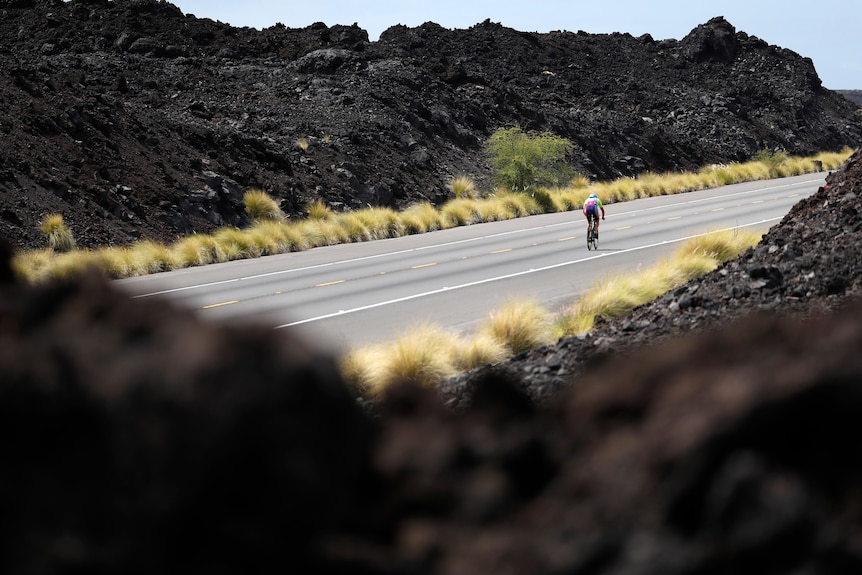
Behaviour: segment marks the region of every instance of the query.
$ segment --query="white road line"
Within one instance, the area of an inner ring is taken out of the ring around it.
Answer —
[[[534,268],[523,271],[442,288],[419,293],[349,309],[340,310],[336,312],[280,325],[273,329],[280,329],[315,322],[343,315],[391,305],[454,290],[466,288],[493,282],[572,265],[600,258],[623,254],[668,244],[677,243],[691,239],[725,231],[729,231],[745,227],[754,227],[780,220],[784,216],[766,219],[754,223],[701,233],[679,238],[612,252],[606,252],[588,257],[538,268]]]

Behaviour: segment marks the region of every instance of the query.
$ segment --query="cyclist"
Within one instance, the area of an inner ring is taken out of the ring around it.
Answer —
[[[602,202],[595,193],[589,195],[584,204],[583,211],[586,218],[588,226],[587,230],[589,233],[589,227],[590,221],[594,219],[596,223],[596,237],[598,237],[599,220],[598,215],[601,210],[601,219],[605,220],[605,211]]]

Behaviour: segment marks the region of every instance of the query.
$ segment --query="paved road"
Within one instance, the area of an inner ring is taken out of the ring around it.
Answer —
[[[816,191],[824,182],[825,173],[776,180],[748,183],[673,196],[664,196],[606,206],[607,218],[602,224],[599,251],[588,251],[585,244],[585,224],[580,212],[545,215],[464,227],[422,235],[313,249],[306,251],[120,280],[116,283],[137,297],[161,297],[198,311],[200,317],[216,321],[262,323],[279,329],[294,330],[336,350],[392,339],[410,326],[429,321],[453,330],[469,331],[510,298],[536,298],[554,310],[573,300],[607,274],[648,266],[672,252],[682,240],[713,230],[747,226],[764,231],[779,221],[796,202]]]

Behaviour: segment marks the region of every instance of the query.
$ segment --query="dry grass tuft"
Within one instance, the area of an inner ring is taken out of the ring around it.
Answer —
[[[561,314],[554,327],[554,332],[557,337],[582,334],[591,329],[597,317],[611,318],[622,315],[689,281],[712,270],[760,241],[763,234],[749,230],[734,230],[705,234],[683,243],[671,258],[634,275],[615,275],[605,278]]]
[[[825,152],[809,158],[784,157],[778,164],[771,157],[767,163],[755,160],[743,164],[712,166],[695,173],[651,175],[589,185],[586,179],[574,179],[568,188],[535,191],[533,194],[499,192],[496,196],[484,200],[472,197],[465,190],[470,186],[466,181],[452,185],[461,188],[463,197],[457,197],[439,209],[427,202],[415,205],[400,214],[388,208],[370,208],[350,213],[349,216],[334,218],[331,208],[320,199],[308,206],[308,220],[289,225],[275,201],[259,190],[248,190],[245,207],[255,224],[247,230],[219,231],[212,235],[194,235],[184,238],[167,248],[154,245],[105,248],[78,258],[61,258],[64,253],[76,250],[75,241],[59,214],[47,215],[40,227],[47,236],[50,250],[17,254],[13,265],[21,278],[37,281],[55,274],[50,268],[58,266],[57,275],[65,274],[76,261],[83,265],[101,265],[107,276],[121,277],[305,249],[318,246],[391,237],[553,211],[579,210],[589,192],[595,192],[605,204],[634,198],[691,191],[732,182],[751,181],[769,177],[769,162],[773,162],[782,176],[838,169],[854,152],[849,147],[840,152]]]
[[[449,188],[456,198],[460,198],[464,197],[469,198],[476,198],[478,195],[478,190],[473,179],[468,176],[461,175],[452,179],[449,185]]]
[[[467,371],[484,365],[497,363],[506,359],[510,354],[504,343],[489,333],[480,331],[471,337],[463,337],[460,342],[454,349],[454,367],[459,371]]]
[[[308,205],[306,209],[308,220],[324,220],[330,218],[332,215],[332,209],[323,199],[318,199]]]
[[[248,190],[244,195],[244,202],[247,213],[252,221],[256,223],[266,221],[284,222],[286,218],[285,215],[280,208],[278,203],[269,195],[265,191],[257,189]]]
[[[49,247],[58,253],[65,253],[76,249],[76,243],[71,231],[65,223],[62,215],[54,213],[44,217],[39,226],[41,231],[46,234]]]
[[[539,303],[532,300],[506,302],[500,309],[493,311],[488,320],[480,329],[485,334],[495,339],[501,343],[514,355],[551,341],[551,316]]]
[[[417,203],[412,205],[402,212],[400,220],[406,234],[419,234],[446,228],[441,213],[428,201]]]

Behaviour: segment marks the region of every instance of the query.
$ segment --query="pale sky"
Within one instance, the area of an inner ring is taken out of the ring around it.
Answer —
[[[812,59],[824,86],[831,89],[862,89],[862,48],[858,39],[862,18],[862,4],[856,0],[729,0],[713,2],[686,0],[609,0],[431,0],[171,0],[184,13],[240,26],[266,28],[279,22],[290,28],[302,28],[316,22],[349,25],[356,23],[367,31],[372,42],[388,27],[398,24],[414,27],[430,21],[447,28],[468,28],[487,19],[514,29],[527,32],[546,32],[555,30],[582,31],[590,33],[628,32],[636,37],[647,32],[655,39],[681,39],[697,26],[716,16],[724,16],[736,29]]]

